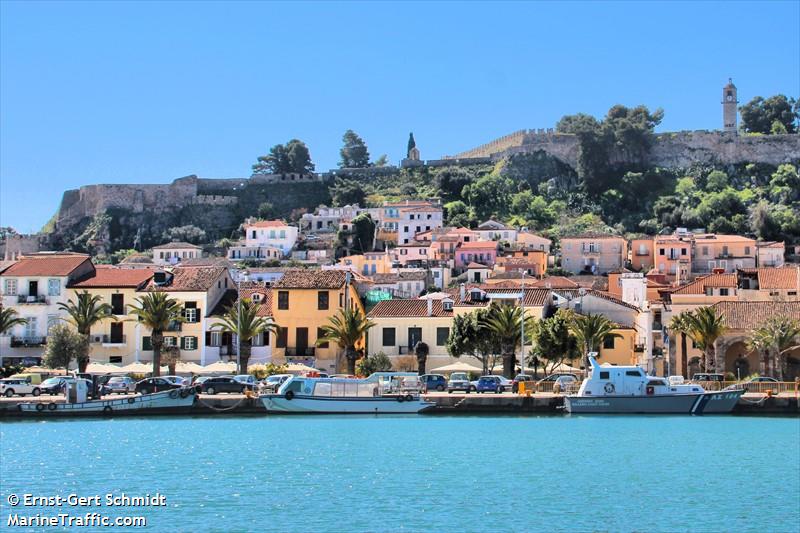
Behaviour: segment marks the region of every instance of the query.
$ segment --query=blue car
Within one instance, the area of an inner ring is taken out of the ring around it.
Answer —
[[[511,384],[509,380],[499,376],[481,376],[477,382],[476,388],[478,393],[488,392],[501,393],[505,390],[511,390]]]

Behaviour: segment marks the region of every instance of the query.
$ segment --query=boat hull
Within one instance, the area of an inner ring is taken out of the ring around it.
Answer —
[[[296,395],[290,400],[282,395],[266,395],[261,397],[262,403],[268,412],[273,413],[338,414],[415,414],[430,408],[434,405],[419,398],[400,401],[395,397],[359,398],[338,398],[316,397]]]
[[[71,416],[99,414],[105,415],[146,413],[174,413],[189,409],[192,407],[197,398],[195,390],[191,388],[184,388],[144,395],[140,395],[103,400],[97,400],[75,403],[47,403],[43,402],[18,404],[18,409],[25,414],[44,416]]]
[[[724,414],[732,411],[745,391],[741,390],[730,391],[710,392],[691,394],[658,395],[642,396],[568,396],[564,397],[566,409],[569,413],[623,414]]]

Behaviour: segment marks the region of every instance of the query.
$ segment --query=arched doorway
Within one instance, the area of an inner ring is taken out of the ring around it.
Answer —
[[[747,344],[743,341],[738,341],[729,345],[726,350],[724,356],[726,373],[732,374],[735,379],[743,379],[749,375],[760,372],[760,367],[758,354],[748,349]]]

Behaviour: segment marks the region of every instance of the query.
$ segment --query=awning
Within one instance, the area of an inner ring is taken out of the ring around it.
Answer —
[[[431,372],[444,373],[460,372],[471,373],[482,373],[484,369],[462,362],[458,362],[436,368],[431,370]]]

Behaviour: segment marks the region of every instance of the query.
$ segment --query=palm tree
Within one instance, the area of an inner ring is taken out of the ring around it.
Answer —
[[[258,316],[261,305],[247,298],[242,298],[240,302],[232,304],[225,312],[221,321],[212,325],[211,329],[218,328],[236,335],[239,341],[239,374],[246,374],[251,353],[253,339],[263,333],[267,335],[277,333],[278,325],[269,316]]]
[[[28,320],[19,316],[16,310],[12,308],[5,308],[0,305],[0,335],[4,335],[17,325],[23,325],[27,324]]]
[[[328,319],[328,324],[322,326],[323,336],[316,340],[317,346],[329,342],[333,342],[343,349],[347,364],[348,374],[355,375],[355,365],[359,355],[355,348],[356,344],[362,340],[367,331],[375,325],[358,309],[347,308],[339,310],[337,314]]]
[[[690,329],[689,316],[692,311],[685,311],[672,317],[667,329],[675,335],[680,334],[682,359],[681,364],[681,375],[688,376],[687,338]]]
[[[570,330],[575,337],[578,344],[581,348],[583,355],[583,364],[585,369],[589,370],[589,363],[588,356],[590,352],[598,352],[601,345],[609,338],[620,338],[621,335],[612,331],[617,327],[613,322],[601,315],[589,314],[584,315],[578,314],[574,314],[570,323]]]
[[[417,359],[418,367],[418,374],[423,376],[426,372],[426,366],[427,358],[429,354],[429,347],[427,343],[420,341],[414,346],[414,351]]]
[[[169,297],[168,293],[161,291],[153,291],[135,299],[138,305],[132,305],[129,312],[137,318],[140,323],[151,330],[151,343],[153,351],[153,367],[152,376],[160,376],[161,352],[164,342],[163,332],[169,328],[170,323],[183,321],[182,307],[178,301]]]
[[[85,337],[86,341],[86,353],[80,355],[77,359],[79,372],[84,372],[89,362],[89,353],[90,345],[89,340],[91,329],[94,325],[106,319],[111,319],[116,321],[111,305],[107,303],[101,303],[102,297],[98,295],[92,295],[85,290],[77,294],[77,302],[70,299],[67,303],[59,302],[58,307],[70,317],[68,321],[74,325],[79,333]]]
[[[785,373],[785,356],[791,351],[800,347],[800,322],[785,316],[776,316],[768,319],[751,333],[748,344],[751,349],[765,353],[767,362],[771,357],[774,361],[773,367],[777,372],[779,380],[783,381]],[[768,365],[766,370],[769,374]]]
[[[701,369],[704,372],[708,372],[710,367],[715,371],[717,366],[716,361],[716,350],[715,343],[725,332],[727,328],[724,323],[724,315],[717,312],[716,308],[708,306],[698,308],[694,312],[687,314],[686,320],[688,321],[688,333],[696,345],[703,353]]]
[[[487,329],[498,339],[503,360],[503,376],[509,379],[514,378],[514,366],[516,362],[515,351],[521,340],[521,324],[522,308],[517,306],[501,305],[491,305],[483,326]],[[526,315],[525,322],[525,329],[532,334],[533,318]]]

